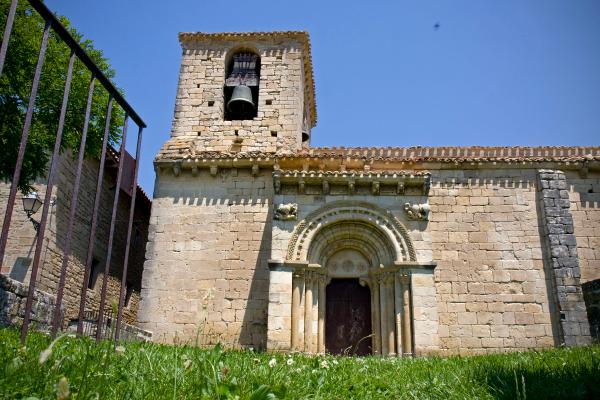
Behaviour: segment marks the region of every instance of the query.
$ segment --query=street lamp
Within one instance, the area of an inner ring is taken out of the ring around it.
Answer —
[[[29,218],[36,213],[43,203],[38,196],[37,192],[31,192],[24,196],[23,197],[23,206],[24,210]]]
[[[35,221],[31,216],[36,213],[43,203],[40,199],[36,191],[27,193],[22,199],[24,211],[25,211],[28,217],[34,226],[34,230],[38,231],[39,227],[39,222]]]

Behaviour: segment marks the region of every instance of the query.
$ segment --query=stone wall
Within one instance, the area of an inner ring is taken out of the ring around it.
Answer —
[[[75,172],[75,162],[69,153],[64,153],[61,157],[57,170],[53,198],[56,202],[50,209],[36,288],[42,291],[55,294],[57,290],[62,260]],[[77,317],[91,222],[99,162],[96,160],[86,159],[82,171],[81,186],[73,233],[72,250],[66,277],[63,304],[65,308],[65,322]],[[23,210],[21,198],[22,194],[18,194],[14,209],[4,265],[1,273],[28,284],[34,254],[37,236],[32,224],[27,218]],[[129,265],[128,280],[134,288],[128,306],[124,310],[124,320],[131,323],[135,322],[141,282],[141,277],[148,226],[149,210],[142,200],[138,198],[134,220],[133,245]],[[126,238],[130,199],[131,198],[121,190],[115,230],[113,252],[108,280],[107,307],[118,301]],[[104,178],[94,251],[94,263],[100,271],[104,269],[116,177],[112,171],[107,169]],[[88,291],[87,309],[98,309],[103,273],[99,272],[96,276],[94,288]],[[10,185],[5,183],[0,183],[0,225],[2,222]],[[42,200],[45,195],[46,186],[42,178],[33,184]],[[31,217],[38,222],[42,213],[41,209]]]
[[[25,312],[28,289],[26,285],[0,274],[0,328],[12,326],[20,326],[23,322]],[[55,309],[56,301],[55,296],[36,289],[33,299],[31,318],[31,327],[38,330],[47,331],[51,327]]]
[[[164,342],[195,342],[198,337],[201,344],[225,343],[231,346],[250,346],[263,349],[266,342],[268,279],[267,261],[270,254],[273,186],[270,171],[261,171],[255,176],[246,169],[222,169],[214,177],[206,170],[200,170],[195,177],[188,170],[176,177],[169,171],[159,173],[156,182],[151,218],[151,223],[142,283],[142,297],[139,314],[140,327],[153,332],[153,337]]]
[[[278,289],[290,286],[291,272],[286,270],[282,281],[269,282],[275,290],[269,291],[267,259],[286,260],[295,226],[309,214],[329,204],[342,200],[359,203],[368,203],[388,211],[404,225],[410,237],[418,262],[437,262],[434,274],[417,276],[413,283],[414,343],[418,354],[485,353],[549,347],[560,344],[564,338],[558,304],[550,238],[543,208],[545,204],[536,169],[432,170],[431,189],[426,196],[417,188],[409,188],[401,194],[371,194],[359,190],[353,195],[302,194],[291,188],[282,187],[280,194],[274,194],[271,171],[265,168],[255,177],[249,168],[206,170],[184,170],[176,177],[171,169],[161,169],[157,179],[142,293],[141,327],[155,332],[155,338],[162,341],[194,341],[198,336],[203,343],[224,342],[233,346],[248,345],[264,347],[267,323],[281,326],[282,336],[274,339],[280,348],[290,345],[284,331],[292,328],[289,313],[291,294]],[[413,204],[430,203],[430,221],[410,219],[403,207],[406,202]],[[297,203],[297,217],[273,221],[273,206]],[[268,294],[281,297],[281,307],[267,312]],[[576,344],[587,343],[584,323],[582,329]],[[579,227],[577,210],[571,200],[577,236]],[[596,238],[592,230],[587,239]]]
[[[589,282],[595,280],[600,279],[600,173],[596,172],[589,172],[584,178],[579,172],[566,172],[566,176],[569,192],[570,207],[574,223],[574,230],[577,241],[577,253],[580,261],[581,277],[582,282]]]
[[[433,259],[437,261],[436,278],[440,324],[440,347],[442,352],[488,352],[548,347],[556,344],[551,318],[551,304],[548,297],[549,278],[544,268],[536,200],[536,173],[532,170],[449,170],[435,171],[429,198],[432,216],[427,231],[431,236]]]

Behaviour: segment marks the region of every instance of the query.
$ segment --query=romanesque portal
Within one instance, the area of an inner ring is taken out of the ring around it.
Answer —
[[[270,294],[291,292],[291,314],[271,318],[291,319],[291,349],[309,352],[326,352],[360,354],[370,353],[387,355],[412,354],[414,332],[412,318],[413,297],[411,283],[412,278],[429,285],[435,300],[435,289],[432,278],[434,263],[417,263],[414,249],[406,230],[393,215],[371,204],[342,201],[332,203],[310,214],[294,228],[288,247],[287,260],[283,262],[270,262],[271,278]],[[270,309],[279,309],[283,304],[280,299],[287,296],[276,296],[269,304]],[[348,292],[354,285],[356,297]],[[270,334],[276,337],[279,332],[270,330]],[[335,296],[329,300],[327,293]],[[368,301],[364,300],[365,293]]]

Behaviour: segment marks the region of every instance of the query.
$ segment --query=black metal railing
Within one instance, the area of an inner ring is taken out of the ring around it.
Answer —
[[[150,338],[140,330],[130,325],[123,323],[117,328],[116,320],[112,311],[107,308],[102,315],[102,325],[97,324],[100,318],[98,310],[88,310],[84,311],[82,319],[72,321],[69,325],[69,329],[78,329],[80,324],[82,327],[81,335],[91,337],[98,337],[111,340],[119,336],[122,340],[133,341],[143,341]]]
[[[113,104],[117,103],[125,113],[122,131],[119,161],[124,159],[127,136],[128,120],[132,119],[138,128],[134,173],[125,249],[118,309],[114,329],[114,339],[119,342],[122,320],[132,227],[136,198],[137,177],[143,128],[147,127],[145,123],[80,45],[47,7],[40,0],[27,0],[30,4],[45,21],[42,38],[23,126],[22,133],[0,238],[0,266],[4,259],[13,210],[21,174],[39,84],[51,28],[70,49],[70,54],[59,121],[47,179],[46,199],[51,198],[61,143],[75,58],[79,59],[91,73],[79,152],[64,246],[64,251],[56,297],[56,308],[51,332],[55,336],[62,323],[61,309],[67,268],[71,251],[71,245],[86,143],[95,83],[99,82],[109,94],[96,191],[92,215],[91,230],[88,243],[84,277],[81,292],[77,331],[80,335],[84,333],[85,309],[89,276],[92,263],[98,216]],[[48,217],[50,202],[45,201],[42,211],[30,279],[24,319],[21,331],[21,342],[25,340],[29,327],[36,283]],[[104,270],[99,310],[104,310],[106,303],[107,283],[111,261],[115,226],[120,190],[116,190],[113,202],[106,259]],[[9,11],[0,50],[0,77],[3,69],[16,12],[18,0],[12,0]],[[120,189],[123,176],[123,162],[119,162],[116,187]],[[96,313],[98,327],[104,327],[106,317],[105,313]],[[103,329],[96,329],[96,337],[99,341],[103,336]]]

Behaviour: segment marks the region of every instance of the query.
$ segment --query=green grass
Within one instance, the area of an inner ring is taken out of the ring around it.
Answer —
[[[0,334],[0,399],[40,398],[103,399],[337,399],[544,399],[556,398],[573,399],[600,398],[600,346],[521,353],[468,357],[402,359],[369,357],[362,358],[254,353],[250,351],[224,351],[219,347],[204,349],[187,346],[171,346],[147,343],[128,343],[116,352],[108,341],[98,345],[90,340],[61,336],[47,352],[52,341],[45,334],[31,333],[24,348],[19,345],[17,330],[1,329]],[[42,354],[49,356],[44,362],[39,362]],[[66,397],[67,386],[71,397]],[[268,365],[273,358],[276,364]]]

